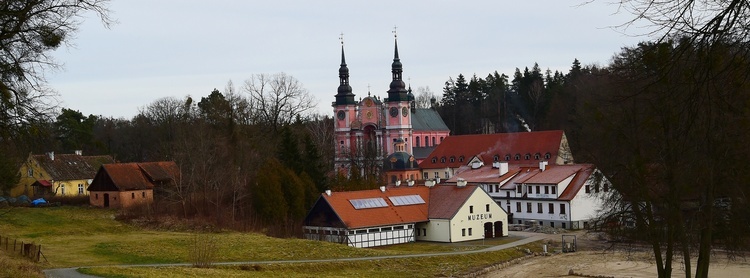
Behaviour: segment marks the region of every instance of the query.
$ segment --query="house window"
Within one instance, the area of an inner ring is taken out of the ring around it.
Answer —
[[[521,212],[521,202],[517,202],[516,205],[516,212]]]
[[[462,236],[466,236],[466,229],[464,229],[466,228],[462,229]]]
[[[553,194],[557,194],[556,191],[556,186],[551,186],[551,193]]]
[[[448,171],[445,171],[444,174],[445,174],[445,178],[448,179],[449,177]]]
[[[538,203],[537,208],[537,212],[539,213],[543,213],[543,207],[542,203]]]
[[[608,192],[609,188],[609,184],[605,182],[604,185],[603,191],[606,192]]]
[[[540,226],[543,226],[543,223],[545,222],[541,221],[539,223]]]
[[[508,191],[506,191],[506,198],[510,198],[510,192]]]
[[[585,189],[585,193],[590,193],[590,185],[588,184],[586,184]]]
[[[565,208],[566,208],[565,204],[560,204],[560,214],[566,214],[565,211],[566,211]]]
[[[470,213],[473,213],[473,206],[469,206]]]
[[[28,177],[33,177],[33,168],[28,167],[30,168],[27,169],[27,173]]]
[[[527,193],[532,194],[533,194],[532,186],[528,185],[530,186],[527,186]]]
[[[544,186],[544,194],[549,194],[549,186]]]
[[[554,228],[555,224],[554,222],[550,222],[550,227]]]
[[[554,213],[554,204],[550,203],[548,206],[549,208],[549,212],[547,213],[552,214]]]
[[[423,228],[422,231],[422,236],[426,236],[426,228]]]
[[[434,172],[434,175],[436,179],[439,178],[439,172]]]
[[[472,236],[472,228],[468,228],[468,232],[469,236]]]
[[[540,186],[536,186],[536,193],[539,194],[541,193],[540,188]]]
[[[134,199],[135,197],[135,195],[133,191],[131,194],[131,199]]]
[[[429,175],[428,172],[424,172],[423,175],[424,179],[427,180]]]
[[[440,139],[440,143],[442,143],[442,142],[444,139],[445,138],[441,136]]]
[[[84,193],[84,188],[83,184],[79,184],[78,187],[78,195],[83,195]]]
[[[145,198],[146,197],[146,193],[144,190],[142,193],[142,198]]]
[[[95,194],[95,199],[99,200],[98,199],[98,194]]]
[[[486,204],[486,212],[489,212],[490,210],[490,205],[488,204]]]
[[[567,228],[566,227],[566,223],[563,223],[561,224],[563,229]]]
[[[517,193],[520,193],[518,194],[522,193],[522,186],[518,185],[516,189],[517,189]]]
[[[424,136],[424,142],[426,148],[429,144],[428,136]]]
[[[594,185],[594,189],[595,193],[599,193],[599,183],[597,183]]]
[[[527,208],[526,212],[529,213],[533,212],[532,211],[532,206],[531,202],[527,202],[526,204]]]
[[[65,195],[65,184],[61,184],[60,189],[61,187],[61,195]]]

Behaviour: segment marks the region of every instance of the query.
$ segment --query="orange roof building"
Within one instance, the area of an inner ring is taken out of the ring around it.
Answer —
[[[451,178],[461,166],[466,166],[472,163],[481,163],[487,165],[497,162],[506,162],[512,165],[534,165],[541,161],[548,161],[552,164],[561,165],[574,163],[573,157],[564,132],[560,130],[547,131],[524,132],[450,136],[446,138],[419,165],[424,180],[435,179],[445,180]]]
[[[535,165],[510,164],[506,162],[496,162],[491,165],[476,165],[460,167],[455,175],[444,183],[449,184],[455,184],[461,182],[481,187],[500,205],[509,213],[509,222],[515,224],[527,224],[531,223],[546,226],[569,229],[587,228],[590,221],[596,217],[596,213],[602,207],[602,201],[597,194],[607,192],[611,187],[608,180],[591,164],[548,165],[547,161],[542,161]]]
[[[179,169],[174,161],[164,162],[124,163],[103,164],[100,168],[88,189],[89,193],[90,204],[99,207],[126,208],[142,204],[149,204],[153,202],[153,196],[154,188],[161,186],[167,186],[179,183],[180,173]]]
[[[507,236],[507,213],[493,201],[489,195],[477,186],[431,186],[419,185],[409,186],[399,186],[383,187],[379,189],[344,192],[327,192],[321,195],[305,219],[304,234],[307,239],[341,243],[356,247],[370,247],[411,242],[418,240],[445,242],[456,242],[481,239],[485,237],[494,237]],[[428,185],[435,185],[428,180]]]

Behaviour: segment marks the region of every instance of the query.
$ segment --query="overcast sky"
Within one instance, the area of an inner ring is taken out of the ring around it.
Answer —
[[[64,70],[47,74],[50,85],[59,92],[62,106],[87,114],[131,118],[143,107],[159,98],[192,96],[198,100],[216,88],[222,91],[230,79],[238,87],[252,74],[284,72],[298,79],[317,100],[320,113],[332,115],[331,105],[338,86],[338,70],[340,62],[340,33],[344,34],[346,57],[350,72],[350,82],[357,97],[366,96],[369,84],[372,94],[384,97],[391,79],[390,68],[393,57],[393,28],[397,25],[399,52],[406,81],[414,88],[427,86],[439,95],[445,81],[458,75],[485,77],[495,71],[511,76],[516,68],[531,67],[536,61],[541,68],[567,72],[576,57],[585,65],[593,64],[604,65],[622,48],[646,40],[637,29],[620,31],[609,28],[627,22],[633,15],[618,12],[618,6],[600,2],[578,5],[584,1],[328,1],[241,1],[219,0],[209,1],[185,0],[175,1],[115,0],[109,5],[118,23],[107,29],[95,18],[87,18],[72,42],[75,46],[61,48],[53,54],[57,62],[64,64]]]

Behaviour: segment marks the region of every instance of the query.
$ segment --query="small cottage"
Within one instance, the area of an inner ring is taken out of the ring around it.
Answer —
[[[145,162],[143,163],[124,163],[108,164],[102,165],[88,189],[89,193],[90,204],[97,207],[126,208],[142,204],[149,204],[153,202],[154,187],[167,186],[179,183],[180,172],[178,167],[175,162]]]

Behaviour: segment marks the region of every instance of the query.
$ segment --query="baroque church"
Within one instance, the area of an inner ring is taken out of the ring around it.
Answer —
[[[372,96],[369,91],[366,97],[355,100],[355,95],[349,83],[349,69],[346,63],[343,42],[341,52],[341,64],[339,70],[340,84],[333,103],[335,138],[335,167],[340,173],[349,174],[353,171],[359,171],[359,176],[370,175],[383,177],[389,184],[409,183],[421,178],[418,164],[448,136],[450,131],[436,111],[430,108],[416,108],[415,97],[403,80],[403,66],[399,57],[397,39],[394,39],[394,57],[391,67],[392,78],[386,98]]]

